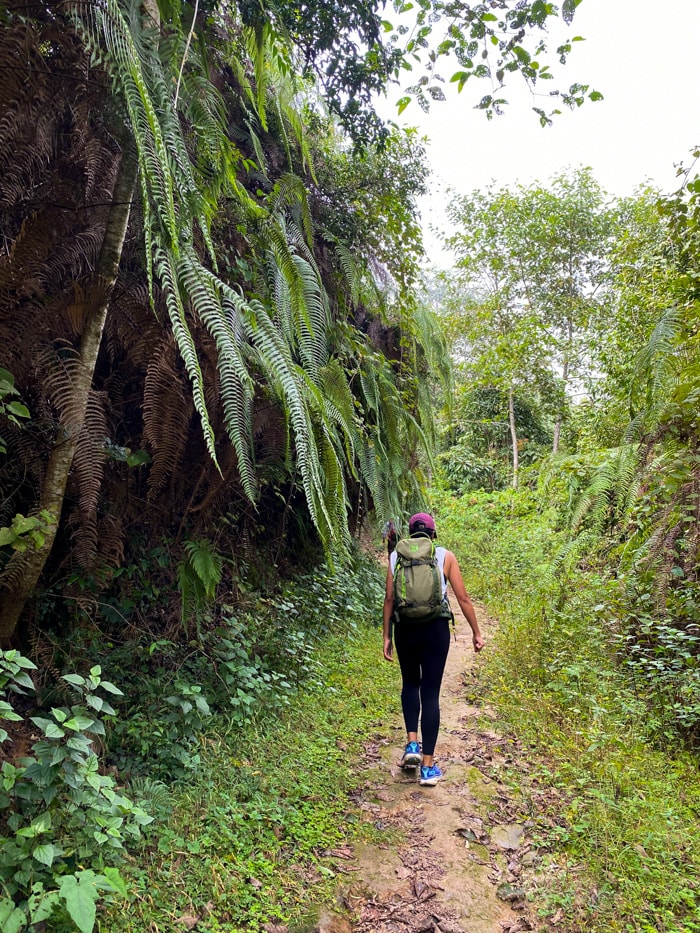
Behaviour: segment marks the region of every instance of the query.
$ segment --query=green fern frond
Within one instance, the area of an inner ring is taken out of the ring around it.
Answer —
[[[194,341],[187,324],[176,271],[171,255],[161,249],[157,249],[155,259],[155,266],[162,284],[166,306],[176,342],[190,380],[195,408],[199,413],[207,449],[214,463],[218,466],[215,449],[215,439],[208,415],[205,398],[203,379]]]
[[[195,540],[183,542],[189,564],[197,578],[201,583],[205,594],[209,599],[213,599],[217,587],[221,580],[223,563],[223,559],[208,541]]]
[[[252,502],[258,492],[253,459],[252,402],[255,389],[242,352],[242,318],[248,311],[245,301],[235,290],[228,288],[200,264],[194,251],[183,256],[179,268],[180,279],[194,305],[196,312],[215,341],[218,353],[221,398],[227,433],[236,452],[239,473],[245,493]]]
[[[586,520],[586,527],[600,534],[606,529],[624,521],[635,495],[638,466],[638,449],[632,445],[625,445],[611,451],[609,457],[598,467],[586,489],[582,492],[573,510],[571,521],[572,530],[576,533]]]

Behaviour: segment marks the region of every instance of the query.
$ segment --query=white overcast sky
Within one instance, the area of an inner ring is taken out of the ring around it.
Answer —
[[[428,250],[434,261],[442,261],[437,244],[427,229],[432,225],[443,229],[447,186],[466,193],[494,182],[498,185],[545,183],[556,173],[582,165],[591,167],[597,180],[613,195],[627,195],[648,180],[666,192],[677,189],[676,164],[691,164],[690,150],[700,142],[700,0],[583,0],[570,27],[560,24],[553,40],[581,35],[586,41],[575,43],[566,68],[552,60],[560,87],[579,80],[604,93],[604,100],[562,113],[551,127],[542,128],[531,108],[534,100],[514,79],[504,95],[510,102],[505,115],[488,121],[483,113],[472,109],[476,99],[491,89],[485,82],[457,94],[454,85],[446,87],[447,102],[435,102],[426,116],[414,101],[399,118],[392,106],[381,111],[403,125],[415,125],[429,138],[429,155],[433,173],[431,195],[421,206]],[[401,93],[394,89],[386,103],[393,105]],[[543,91],[556,82],[541,82]]]

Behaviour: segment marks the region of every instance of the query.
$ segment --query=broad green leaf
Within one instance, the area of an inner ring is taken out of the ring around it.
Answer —
[[[61,738],[65,736],[65,732],[54,722],[40,717],[30,717],[31,721],[35,723],[44,733],[49,738]]]
[[[4,899],[0,904],[0,929],[2,929],[2,933],[21,933],[26,930],[26,914],[19,908],[15,908],[13,902],[8,899]],[[2,910],[5,904],[10,904],[10,909],[6,911]]]
[[[108,867],[104,869],[104,874],[112,890],[124,897],[128,897],[128,889],[124,880],[120,874],[118,869],[114,867]]]
[[[21,655],[17,652],[15,652],[15,656],[12,661],[20,667],[29,670],[36,670],[37,666],[29,659]]]
[[[32,822],[32,826],[36,827],[38,832],[46,832],[52,827],[52,819],[51,815],[47,810],[45,812],[36,817]]]
[[[15,683],[21,686],[25,687],[29,689],[34,689],[34,684],[30,676],[26,672],[22,671],[14,674],[14,679]]]
[[[146,450],[139,450],[128,455],[126,460],[128,467],[133,467],[149,463],[153,460]]]
[[[84,686],[85,680],[82,676],[75,674],[67,674],[69,675],[64,675],[62,679],[71,684],[77,686]]]
[[[114,695],[123,696],[123,691],[110,682],[102,680],[100,684],[101,688]]]
[[[0,530],[0,546],[5,546],[10,544],[14,542],[17,538],[17,534],[10,528],[6,527],[2,527]]]
[[[28,408],[20,402],[12,401],[6,405],[7,410],[18,417],[27,418],[31,416]]]
[[[52,865],[58,851],[54,845],[50,844],[43,844],[35,848],[32,853],[33,858],[39,862],[49,867]]]
[[[89,717],[83,716],[79,714],[65,721],[64,725],[66,729],[70,729],[74,731],[79,732],[87,730],[94,726],[95,720]]]
[[[88,870],[62,877],[59,890],[60,894],[73,921],[82,933],[92,933],[96,915],[96,901],[99,895],[95,883],[96,874]]]
[[[15,721],[22,721],[23,717],[16,713],[14,711],[11,705],[5,701],[0,701],[0,719]]]
[[[28,904],[30,913],[29,918],[31,924],[37,924],[49,918],[59,900],[59,892],[55,890],[44,892],[40,890],[30,897]],[[34,888],[40,888],[40,885],[35,885]]]
[[[100,775],[93,772],[91,772],[86,775],[86,779],[87,783],[95,789],[99,791],[102,781]]]

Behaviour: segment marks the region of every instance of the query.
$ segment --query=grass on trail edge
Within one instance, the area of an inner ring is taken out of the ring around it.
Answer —
[[[202,741],[202,773],[170,798],[171,818],[151,838],[149,846],[121,869],[132,893],[129,903],[113,905],[98,923],[102,933],[186,930],[199,918],[196,929],[200,931],[262,931],[265,923],[277,922],[302,931],[318,920],[318,905],[333,902],[342,861],[328,852],[360,839],[369,840],[376,831],[371,823],[357,820],[349,797],[365,780],[359,765],[364,740],[385,730],[398,713],[397,671],[381,659],[381,628],[364,624],[356,630],[332,634],[318,648],[318,682],[298,691],[283,715],[266,722],[263,713],[246,731],[229,734],[207,734]]]
[[[516,739],[522,749],[518,761],[501,775],[523,801],[524,817],[534,823],[530,834],[542,860],[530,889],[542,929],[575,933],[700,933],[700,782],[698,754],[683,750],[680,737],[669,735],[663,748],[650,740],[653,712],[620,667],[613,635],[618,623],[609,607],[616,580],[595,567],[576,567],[570,572],[556,569],[557,541],[556,522],[527,491],[450,497],[442,504],[439,524],[457,552],[469,592],[483,600],[499,621],[498,634],[479,660],[475,695],[498,713],[497,730]]]

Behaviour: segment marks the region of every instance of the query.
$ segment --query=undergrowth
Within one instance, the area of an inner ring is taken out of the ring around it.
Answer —
[[[169,821],[152,838],[151,844],[123,874],[135,893],[128,906],[109,913],[99,925],[104,932],[171,929],[177,921],[187,924],[198,918],[206,931],[257,931],[273,921],[302,930],[318,918],[315,904],[332,902],[341,863],[332,851],[372,831],[371,825],[355,822],[348,797],[363,779],[356,767],[364,741],[395,707],[396,694],[392,667],[380,663],[380,632],[363,625],[350,635],[339,625],[318,643],[319,681],[299,687],[280,716],[267,717],[262,709],[245,727],[227,730],[222,720],[201,739],[202,766],[196,777],[171,792]]]
[[[671,731],[649,697],[636,688],[619,650],[621,621],[618,581],[590,556],[569,567],[561,559],[564,537],[552,508],[543,508],[534,493],[526,490],[487,494],[474,493],[458,499],[436,493],[440,538],[457,553],[468,589],[500,619],[495,650],[486,652],[482,669],[484,697],[497,709],[503,724],[531,750],[530,776],[510,775],[523,792],[551,784],[558,792],[549,805],[540,793],[534,795],[535,842],[545,854],[535,895],[543,920],[558,914],[557,929],[635,933],[695,933],[700,930],[700,789],[697,754],[684,748],[681,733]]]
[[[187,929],[255,933],[275,923],[302,930],[319,920],[316,905],[332,902],[343,860],[334,850],[373,833],[372,823],[356,822],[349,799],[364,777],[356,768],[364,744],[385,717],[396,711],[396,672],[381,661],[380,615],[383,585],[376,561],[358,556],[353,566],[332,570],[322,567],[262,591],[251,591],[234,605],[223,604],[197,620],[197,638],[179,642],[142,632],[120,642],[104,631],[75,645],[65,665],[90,671],[88,678],[70,672],[54,684],[44,683],[31,704],[33,664],[15,652],[0,656],[0,726],[0,742],[8,739],[8,730],[27,736],[32,723],[45,734],[30,757],[2,763],[0,834],[6,856],[0,860],[0,921],[12,933],[51,918],[51,933],[141,931]],[[85,696],[83,706],[69,706],[71,690]],[[113,706],[94,692],[99,688],[113,694]],[[107,675],[93,662],[99,654]],[[7,701],[19,695],[24,705]]]

